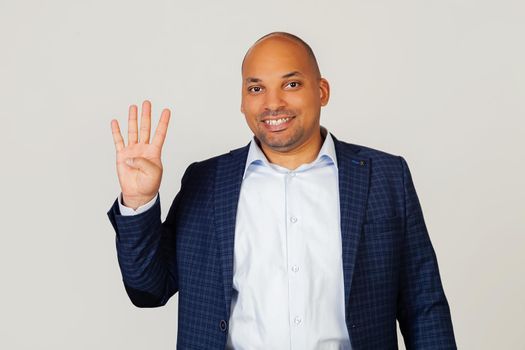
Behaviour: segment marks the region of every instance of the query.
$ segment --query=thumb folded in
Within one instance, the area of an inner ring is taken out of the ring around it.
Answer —
[[[138,169],[145,173],[152,173],[155,167],[155,165],[145,158],[140,157],[136,157],[134,158],[129,158],[125,160],[126,164],[131,167],[137,169]]]

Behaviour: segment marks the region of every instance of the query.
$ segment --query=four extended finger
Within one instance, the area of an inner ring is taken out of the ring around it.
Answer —
[[[137,106],[132,104],[129,108],[128,121],[128,145],[132,144],[136,144],[138,140],[137,125]]]
[[[171,113],[169,109],[164,109],[162,112],[152,143],[159,147],[160,148],[162,148],[166,135],[170,118]]]
[[[124,147],[125,147],[123,138],[120,131],[119,125],[117,120],[113,119],[111,122],[111,126],[114,143],[117,152],[121,151]]]
[[[141,116],[140,129],[140,133],[139,142],[142,143],[149,143],[150,136],[151,122],[151,105],[150,101],[146,100],[145,100],[142,105]]]

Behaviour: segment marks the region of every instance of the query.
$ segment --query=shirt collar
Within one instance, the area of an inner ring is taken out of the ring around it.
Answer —
[[[316,159],[312,162],[308,164],[303,164],[294,170],[299,171],[304,170],[304,168],[310,168],[311,166],[323,161],[328,161],[334,164],[337,170],[337,161],[334,142],[332,136],[325,127],[321,126],[321,133],[324,137],[324,141]],[[269,167],[272,166],[257,143],[254,136],[250,143],[245,167],[243,176],[243,180],[249,167],[253,165],[261,165]]]

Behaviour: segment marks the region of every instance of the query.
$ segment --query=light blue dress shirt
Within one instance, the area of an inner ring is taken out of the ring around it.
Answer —
[[[292,171],[269,162],[255,141],[251,141],[241,187],[236,220],[234,253],[233,290],[227,349],[244,350],[270,349],[275,350],[351,350],[349,337],[345,321],[345,310],[337,162],[334,143],[330,134],[323,128],[325,139],[317,158],[311,163],[302,165]],[[134,215],[149,209],[155,202],[156,198],[135,210],[123,206],[120,199],[119,204],[122,215]]]

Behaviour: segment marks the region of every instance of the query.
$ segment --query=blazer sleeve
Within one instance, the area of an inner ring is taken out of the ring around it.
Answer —
[[[449,306],[445,296],[440,277],[436,255],[431,243],[424,220],[422,211],[407,163],[403,157],[399,157],[402,165],[405,203],[405,235],[403,241],[400,276],[400,290],[398,298],[398,320],[407,350],[420,349],[456,349],[452,323]]]
[[[132,303],[138,307],[156,307],[163,306],[178,290],[178,278],[176,256],[176,240],[175,223],[178,206],[185,190],[184,185],[191,172],[192,163],[185,172],[181,181],[181,189],[174,199],[164,223],[161,222],[160,194],[153,206],[145,212],[132,216],[123,216],[120,212],[117,199],[107,213],[110,221],[116,233],[115,241],[118,261],[125,289]]]

